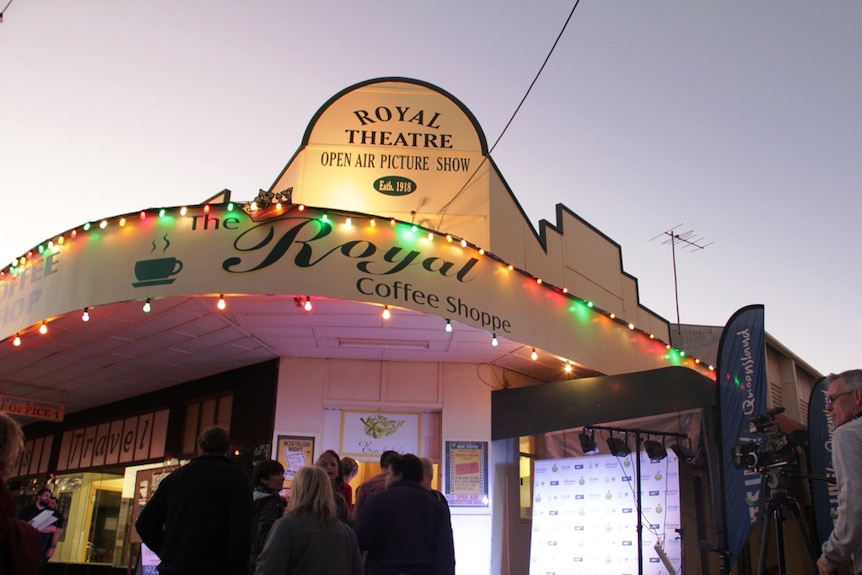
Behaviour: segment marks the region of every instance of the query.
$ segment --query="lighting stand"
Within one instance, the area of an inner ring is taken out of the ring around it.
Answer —
[[[688,438],[687,434],[669,432],[651,431],[640,429],[629,429],[598,426],[591,425],[585,427],[585,429],[602,430],[627,434],[634,434],[636,447],[634,452],[635,458],[636,485],[634,494],[635,498],[637,516],[636,529],[637,533],[638,555],[638,575],[643,575],[643,525],[641,495],[641,459],[642,435],[667,437]]]

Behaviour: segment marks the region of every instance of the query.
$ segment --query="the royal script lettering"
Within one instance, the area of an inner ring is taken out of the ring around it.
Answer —
[[[242,233],[234,242],[234,249],[248,256],[227,258],[221,266],[229,273],[246,273],[265,269],[288,256],[298,268],[310,268],[328,259],[343,258],[356,261],[355,267],[364,274],[384,276],[400,273],[409,267],[429,273],[438,274],[465,283],[471,281],[470,273],[479,260],[471,257],[461,262],[450,261],[436,256],[428,256],[419,251],[398,246],[380,246],[368,240],[353,240],[333,245],[332,237],[333,227],[329,222],[309,217],[271,220],[257,225]],[[286,224],[292,224],[287,230],[280,229]]]

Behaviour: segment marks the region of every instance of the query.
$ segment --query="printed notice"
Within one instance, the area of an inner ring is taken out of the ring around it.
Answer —
[[[311,436],[299,436],[277,435],[277,441],[276,456],[278,461],[284,466],[285,470],[284,476],[285,480],[285,487],[290,487],[296,474],[301,467],[312,464],[314,455],[315,438]]]
[[[446,445],[446,496],[450,506],[465,507],[487,507],[489,502],[488,497],[487,442],[448,441]]]

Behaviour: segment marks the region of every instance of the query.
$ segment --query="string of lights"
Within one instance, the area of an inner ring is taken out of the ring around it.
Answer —
[[[339,218],[347,228],[357,226],[359,221],[370,227],[377,227],[381,221],[424,242],[442,241],[459,245],[495,262],[506,270],[520,275],[543,289],[567,298],[572,304],[568,309],[576,314],[593,313],[622,326],[648,340],[664,347],[664,358],[676,366],[684,361],[704,369],[700,359],[688,355],[685,351],[662,340],[653,333],[642,329],[612,312],[598,307],[591,301],[570,294],[568,288],[557,286],[509,263],[495,254],[477,246],[468,240],[391,218],[387,220],[361,213],[277,203],[269,208],[267,217],[273,217],[294,209],[300,212],[311,211],[320,212],[320,220],[333,223],[332,218]],[[7,281],[25,271],[29,265],[35,265],[48,255],[67,247],[69,243],[89,234],[105,230],[110,226],[126,227],[136,220],[144,222],[156,217],[162,220],[176,217],[192,217],[189,207],[154,208],[101,220],[97,223],[87,222],[81,226],[69,230],[39,245],[17,258],[0,272],[0,282]],[[16,346],[22,345],[22,336],[34,331],[44,333],[55,318],[48,318],[38,324],[19,331],[8,339]],[[207,214],[213,209],[221,209],[231,212],[239,208],[234,202],[223,204],[205,204],[196,208]],[[152,309],[155,297],[141,298],[143,309],[147,314]],[[217,308],[221,311],[227,307],[225,294],[217,294]],[[380,306],[385,320],[397,306],[374,304]],[[82,321],[89,321],[95,306],[83,307]],[[574,362],[567,358],[559,358],[566,372],[571,372]],[[312,312],[311,298],[306,296],[302,303],[306,312]],[[243,206],[244,210],[254,216],[256,210],[250,204]],[[491,333],[491,345],[497,345],[499,341],[496,333]],[[451,320],[446,317],[445,331],[450,331],[453,327]],[[533,347],[531,351],[531,359],[538,360],[538,351]],[[708,365],[705,371],[714,372],[714,366]]]

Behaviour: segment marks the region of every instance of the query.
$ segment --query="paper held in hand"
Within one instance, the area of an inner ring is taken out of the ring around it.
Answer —
[[[48,509],[42,511],[39,515],[30,520],[30,524],[38,530],[40,531],[56,522],[57,518],[53,511]]]

